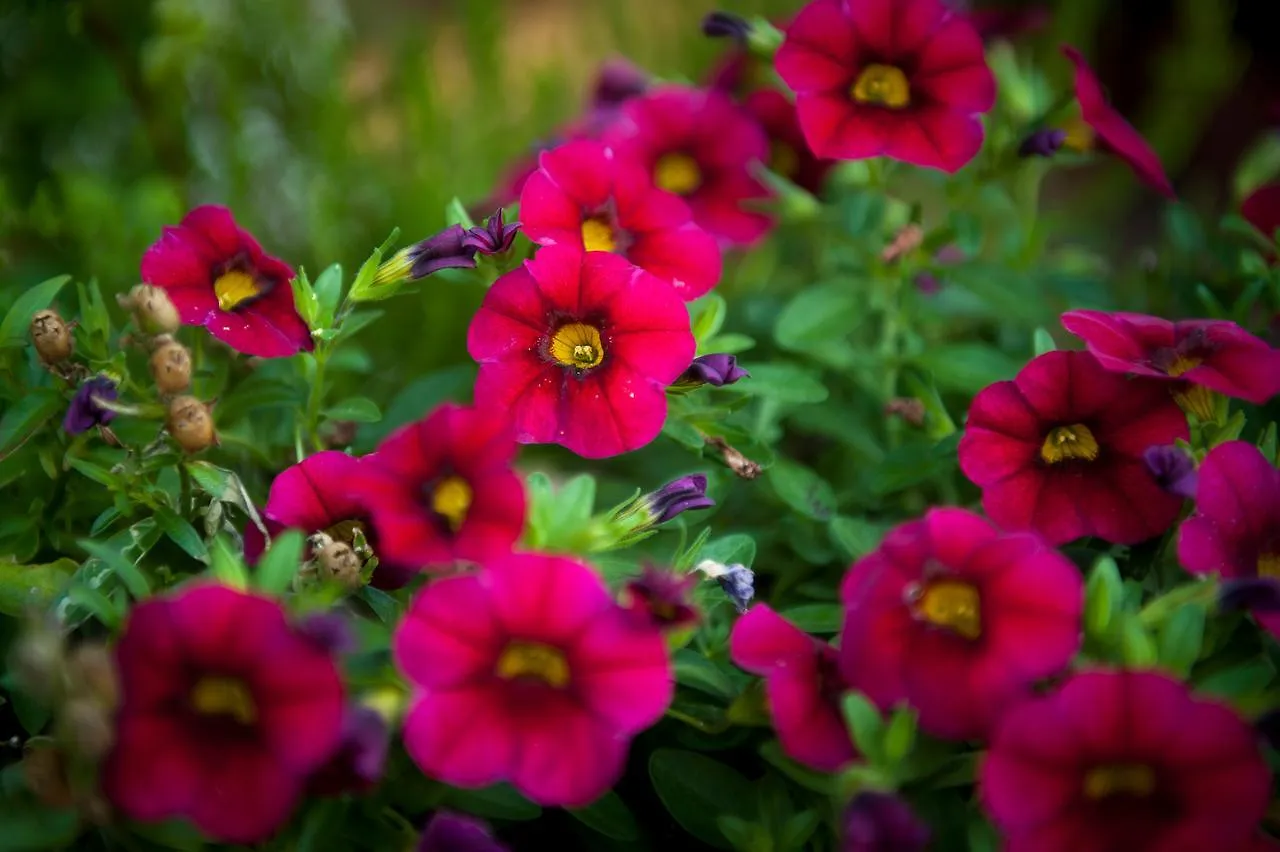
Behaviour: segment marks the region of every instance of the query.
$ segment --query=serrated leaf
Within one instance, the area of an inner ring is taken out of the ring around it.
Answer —
[[[31,320],[40,310],[47,309],[66,283],[70,281],[70,275],[60,275],[46,280],[27,289],[18,297],[0,322],[0,348],[4,348],[21,345],[26,342]]]

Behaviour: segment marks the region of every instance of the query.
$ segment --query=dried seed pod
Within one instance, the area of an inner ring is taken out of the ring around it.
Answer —
[[[114,708],[119,702],[119,686],[114,658],[107,646],[96,643],[85,643],[75,648],[68,656],[66,674],[71,691],[76,694],[91,698],[106,708]]]
[[[127,296],[119,300],[122,306],[131,309],[138,327],[150,333],[164,333],[177,331],[181,323],[179,313],[164,289],[146,284],[139,284],[134,287]]]
[[[66,758],[53,744],[45,743],[28,743],[22,761],[22,772],[27,786],[41,803],[51,807],[62,808],[71,806],[74,800],[67,773]]]
[[[341,542],[332,542],[321,549],[316,557],[321,567],[323,575],[334,580],[348,589],[356,589],[361,583],[361,562],[349,544]]]
[[[53,309],[46,309],[36,313],[31,322],[29,332],[38,355],[45,364],[58,364],[70,358],[74,351],[74,339],[70,326]]]
[[[170,338],[154,349],[150,357],[149,366],[157,389],[164,395],[180,393],[190,388],[192,367],[190,352],[185,346]]]
[[[186,453],[196,453],[218,442],[209,405],[191,396],[179,396],[170,401],[165,426],[173,438]]]
[[[115,735],[112,717],[112,712],[91,698],[77,698],[70,701],[62,708],[60,721],[65,732],[66,741],[75,753],[92,760],[97,760],[105,756],[113,744]]]

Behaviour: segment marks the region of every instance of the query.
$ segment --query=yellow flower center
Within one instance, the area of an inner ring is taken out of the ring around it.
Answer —
[[[473,498],[473,492],[468,482],[457,476],[447,476],[433,488],[431,495],[431,509],[446,520],[452,532],[457,532],[465,520]]]
[[[981,612],[980,599],[977,589],[969,583],[950,579],[942,579],[928,582],[916,603],[916,615],[933,625],[950,630],[966,639],[978,639],[981,634]]]
[[[1280,579],[1280,554],[1272,553],[1268,552],[1259,556],[1257,563],[1257,572],[1260,577],[1276,579]]]
[[[191,691],[190,698],[191,706],[200,714],[214,716],[228,716],[243,725],[251,725],[257,721],[257,713],[256,704],[246,684],[241,679],[213,676],[200,678]]]
[[[567,685],[570,679],[570,673],[568,663],[563,653],[557,649],[541,643],[517,641],[509,642],[498,660],[495,671],[498,677],[508,680],[527,678],[539,680],[555,688],[561,688]]]
[[[600,365],[605,357],[600,332],[595,327],[580,323],[568,323],[556,330],[550,341],[550,354],[555,361],[563,366],[581,369],[588,369]]]
[[[1089,153],[1095,146],[1096,134],[1092,127],[1080,117],[1076,117],[1065,122],[1060,128],[1066,133],[1062,145],[1078,153]]]
[[[1118,795],[1148,796],[1154,792],[1156,779],[1155,774],[1151,767],[1141,764],[1110,764],[1094,768],[1086,773],[1083,788],[1086,797],[1096,800]]]
[[[1200,366],[1203,362],[1202,358],[1192,356],[1178,355],[1166,369],[1166,373],[1171,377],[1179,377],[1190,370]]]
[[[1209,388],[1199,385],[1184,382],[1172,390],[1173,397],[1183,410],[1192,414],[1202,422],[1211,422],[1215,420],[1218,395]],[[1171,372],[1170,375],[1177,375]]]
[[[615,251],[617,246],[613,228],[608,222],[598,217],[592,217],[583,221],[581,230],[585,251],[598,251],[611,252]]]
[[[1075,425],[1053,428],[1046,437],[1041,448],[1041,459],[1048,464],[1055,464],[1071,460],[1094,461],[1099,453],[1099,446],[1090,429],[1081,423]]]
[[[910,89],[907,77],[901,69],[895,66],[878,64],[872,64],[864,68],[857,78],[851,90],[851,96],[856,102],[896,109],[907,107],[910,103]]]
[[[774,173],[787,178],[793,177],[799,171],[800,159],[798,153],[791,145],[775,140],[771,145],[770,168]]]
[[[654,167],[654,182],[661,189],[680,195],[690,194],[701,185],[702,175],[696,160],[690,155],[680,152],[671,152],[660,157]]]
[[[262,295],[263,291],[252,274],[238,269],[233,269],[218,277],[214,283],[214,289],[220,310],[231,311]]]

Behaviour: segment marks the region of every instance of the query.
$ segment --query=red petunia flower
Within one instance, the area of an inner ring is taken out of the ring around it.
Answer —
[[[468,352],[481,365],[474,392],[477,404],[501,413],[515,425],[517,440],[523,443],[558,443],[586,458],[601,458],[635,450],[653,440],[663,428],[667,407],[665,388],[687,369],[696,350],[686,308],[672,287],[610,252],[582,252],[570,246],[547,246],[522,267],[504,275],[490,288],[468,331]]]
[[[801,129],[795,105],[780,92],[774,89],[762,89],[749,94],[743,102],[744,108],[762,127],[769,138],[770,154],[768,165],[771,170],[811,193],[818,194],[823,187],[827,175],[834,166],[836,161],[815,157],[810,150]]]
[[[958,509],[931,509],[922,519],[900,525],[887,536],[879,548],[854,564],[844,579],[841,595],[847,611],[840,643],[840,667],[846,681],[884,709],[904,700],[919,711],[920,728],[941,737],[959,739],[987,737],[1006,709],[1029,694],[1033,684],[1066,668],[1082,642],[1083,583],[1076,566],[1033,533],[1003,534],[977,515]]]
[[[385,558],[398,569],[393,575],[401,586],[417,568],[445,568],[459,560],[480,561],[507,553],[523,531],[526,506],[522,480],[511,467],[517,448],[504,417],[453,404],[441,405],[424,419],[400,428],[382,441],[375,453],[362,460],[360,469],[348,482],[353,501],[365,507],[370,520],[380,563],[375,575],[382,570],[381,559]]]
[[[1198,852],[1246,852],[1251,849],[1270,797],[1271,777],[1252,728],[1226,705],[1195,697],[1185,685],[1156,672],[1098,670],[1075,674],[1051,695],[1027,701],[1009,712],[996,733],[979,772],[979,796],[992,820],[1004,837],[1006,852]]]
[[[293,270],[285,263],[263,252],[256,240],[236,224],[228,208],[206,205],[191,210],[177,227],[166,227],[160,240],[153,244],[142,257],[141,276],[144,282],[164,288],[185,324],[205,326],[212,335],[243,354],[261,357],[283,357],[315,348],[309,329],[296,310],[292,288]]]
[[[1280,581],[1280,473],[1255,445],[1241,441],[1230,441],[1219,445],[1208,453],[1199,469],[1195,499],[1196,511],[1179,529],[1178,556],[1182,566],[1194,574],[1216,574],[1229,579],[1257,577]],[[1265,629],[1280,638],[1280,612],[1254,612],[1255,617]]]
[[[418,595],[394,636],[394,652],[398,667],[416,687],[403,738],[409,755],[426,774],[454,786],[474,789],[507,779],[530,800],[546,805],[582,806],[603,795],[622,774],[631,736],[660,720],[673,695],[674,679],[661,632],[637,625],[631,614],[615,603],[601,579],[585,564],[566,558],[536,554],[513,554],[488,562],[479,573],[450,577],[430,584]]]
[[[1078,151],[1088,151],[1098,146],[1125,161],[1139,178],[1171,200],[1176,196],[1156,153],[1141,135],[1108,103],[1098,78],[1077,49],[1069,45],[1062,45],[1061,51],[1075,65],[1075,93],[1080,106],[1082,123],[1070,125],[1062,144]]]
[[[770,197],[767,188],[752,175],[752,163],[768,161],[768,143],[761,128],[723,92],[666,84],[628,102],[623,108],[624,120],[614,125],[604,134],[604,140],[620,156],[638,161],[649,171],[656,187],[683,197],[691,210],[696,223],[725,243],[745,245],[759,241],[771,227],[771,220],[766,214],[746,209],[746,203]]]
[[[541,154],[540,167],[526,182],[521,195],[520,214],[525,235],[540,245],[571,245],[581,250],[615,252],[639,267],[672,284],[683,300],[697,299],[713,288],[721,276],[721,255],[715,238],[693,223],[689,209],[678,196],[655,188],[648,172],[641,164],[616,157],[612,149],[596,141],[575,141]]]
[[[1190,438],[1187,421],[1162,382],[1141,378],[1129,379],[1106,370],[1091,353],[1075,351],[1053,351],[1035,358],[1011,381],[998,382],[981,391],[973,401],[958,450],[961,472],[982,489],[982,506],[994,522],[1009,530],[1034,530],[1056,545],[1084,536],[1096,536],[1113,543],[1133,544],[1161,534],[1173,523],[1182,506],[1182,498],[1165,493],[1147,473],[1142,456],[1147,448]]]
[[[1109,370],[1170,381],[1177,400],[1203,420],[1211,420],[1214,414],[1213,391],[1261,405],[1280,392],[1280,353],[1233,322],[1218,320],[1192,320],[1175,322],[1139,314],[1081,310],[1064,313],[1061,319],[1066,330],[1084,340],[1090,352]]]
[[[140,603],[131,614],[116,649],[123,700],[116,719],[117,741],[103,769],[103,788],[110,801],[129,818],[146,822],[184,816],[211,837],[230,843],[246,844],[264,840],[288,819],[310,775],[327,761],[339,744],[344,712],[343,688],[334,661],[329,653],[290,626],[278,602],[218,585],[198,585]]]
[[[1241,215],[1268,240],[1274,240],[1277,230],[1280,230],[1280,183],[1273,183],[1256,188],[1241,204]]]
[[[984,137],[979,115],[993,108],[996,92],[995,80],[986,63],[981,39],[968,19],[949,10],[938,0],[814,0],[799,12],[774,60],[779,74],[797,94],[799,121],[812,152],[819,157],[852,160],[883,156],[949,172],[956,172],[978,153]]]
[[[834,772],[858,757],[841,713],[840,700],[848,686],[838,670],[836,649],[801,631],[764,604],[757,604],[736,621],[730,639],[731,658],[738,666],[765,679],[765,688],[772,719],[784,752],[797,761],[821,771]]]

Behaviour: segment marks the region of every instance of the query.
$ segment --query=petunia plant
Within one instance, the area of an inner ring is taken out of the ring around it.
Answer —
[[[1082,46],[1061,45],[1042,63],[1020,38],[1050,26],[1045,9],[977,10],[941,0],[809,0],[770,20],[715,11],[701,27],[718,56],[699,79],[616,59],[601,67],[582,112],[448,204],[435,223],[392,234],[355,268],[274,247],[256,209],[199,203],[130,248],[136,278],[101,282],[86,268],[6,292],[0,335],[0,478],[10,509],[0,521],[0,724],[0,848],[329,850],[710,849],[841,852],[1259,852],[1280,847],[1274,775],[1280,764],[1280,349],[1280,173],[1251,175],[1221,218],[1176,200],[1188,187],[1114,103]],[[1164,230],[1112,255],[1080,237],[1059,187],[1095,173],[1161,212]]]

